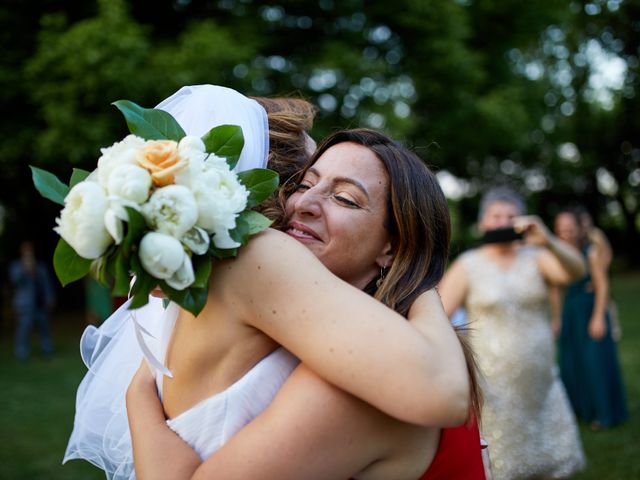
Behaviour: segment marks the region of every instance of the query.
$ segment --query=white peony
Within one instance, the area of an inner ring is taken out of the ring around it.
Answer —
[[[116,210],[109,208],[105,211],[104,220],[105,227],[110,235],[114,240],[117,246],[121,243],[124,237],[124,229],[123,220],[117,216]]]
[[[151,176],[147,170],[134,164],[120,164],[115,167],[108,179],[107,188],[108,195],[122,198],[126,200],[140,204],[144,203],[148,198],[152,183]]]
[[[139,257],[142,265],[145,270],[154,277],[160,279],[169,279],[182,267],[186,259],[190,261],[180,242],[175,238],[162,233],[152,232],[145,234],[140,243],[139,250]]]
[[[185,253],[182,265],[174,273],[171,277],[165,280],[168,285],[173,288],[177,290],[182,290],[188,287],[193,284],[195,280],[195,276],[191,260]]]
[[[116,167],[125,164],[137,164],[137,158],[140,151],[145,145],[145,140],[140,137],[130,134],[121,141],[114,143],[112,146],[100,149],[102,154],[98,160],[97,174],[99,183],[107,190],[110,177]]]
[[[191,188],[205,168],[204,164],[206,159],[211,156],[206,153],[205,146],[200,138],[192,136],[185,136],[178,145],[179,154],[188,159],[187,169],[185,168],[175,174],[175,183]]]
[[[228,231],[235,228],[237,215],[245,209],[249,192],[239,181],[237,177],[223,160],[214,157],[209,159],[205,162],[203,171],[192,184],[192,188],[198,207],[198,225],[214,235],[213,240],[215,245],[220,248],[232,248],[241,245],[229,238]]]
[[[53,229],[82,257],[88,259],[95,259],[101,256],[112,242],[112,238],[105,227],[104,216],[108,206],[107,198],[102,188],[98,183],[90,181],[84,181],[75,185],[69,192],[65,199],[65,205],[60,215],[56,220],[57,226]]]
[[[108,207],[105,213],[104,218],[105,227],[118,246],[121,243],[124,237],[124,227],[123,222],[129,222],[128,214],[125,207],[130,207],[140,212],[142,208],[137,203],[117,196],[110,196],[108,199]]]
[[[229,229],[220,228],[214,232],[212,239],[215,246],[220,249],[227,249],[236,248],[241,246],[241,244],[232,238],[229,233]]]
[[[193,227],[183,236],[181,240],[183,244],[187,246],[194,254],[198,255],[202,255],[206,253],[209,247],[210,241],[208,233],[204,230],[198,227]]]
[[[198,158],[205,159],[207,155],[206,151],[206,147],[202,139],[196,136],[188,136],[183,137],[178,144],[178,150],[182,156],[186,157],[190,159]]]
[[[169,185],[158,189],[153,193],[148,202],[142,206],[142,213],[148,225],[159,232],[167,234],[176,238],[180,238],[195,225],[198,218],[198,207],[193,194],[187,187],[180,185]]]

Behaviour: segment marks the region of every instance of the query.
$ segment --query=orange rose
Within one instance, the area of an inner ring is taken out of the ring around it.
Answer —
[[[179,155],[178,146],[177,142],[170,140],[159,140],[155,141],[149,141],[142,150],[137,160],[140,166],[148,170],[151,175],[154,186],[160,187],[173,184],[175,180],[174,177],[176,173],[187,165],[187,160],[183,158]]]

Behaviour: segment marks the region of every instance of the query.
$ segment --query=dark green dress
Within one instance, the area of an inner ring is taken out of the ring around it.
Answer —
[[[587,422],[596,422],[606,428],[623,421],[628,418],[623,385],[617,358],[616,347],[611,334],[611,321],[607,313],[606,317],[607,333],[600,341],[595,341],[588,335],[588,327],[594,306],[595,296],[591,283],[591,276],[589,272],[584,278],[570,285],[566,291],[562,313],[562,327],[560,337],[560,366],[561,376],[576,416]]]

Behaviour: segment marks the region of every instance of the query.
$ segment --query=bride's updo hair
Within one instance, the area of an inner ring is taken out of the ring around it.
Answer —
[[[275,98],[259,97],[250,97],[259,103],[267,113],[269,129],[269,150],[267,166],[280,175],[280,183],[283,184],[303,167],[315,149],[315,144],[309,135],[317,110],[315,106],[304,99],[279,97]]]
[[[261,105],[267,113],[269,132],[269,148],[267,168],[276,171],[280,178],[280,185],[287,183],[291,177],[301,170],[315,150],[316,145],[309,135],[317,110],[315,106],[304,99],[279,97],[275,98],[259,97],[250,97]],[[276,221],[282,217],[283,212],[275,198],[265,200],[258,208],[265,215],[271,219]]]

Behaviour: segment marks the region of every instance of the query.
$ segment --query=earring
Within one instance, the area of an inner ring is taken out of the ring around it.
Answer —
[[[386,275],[387,271],[386,267],[380,267],[380,275],[376,282],[376,288],[380,288],[380,287],[382,284]]]

